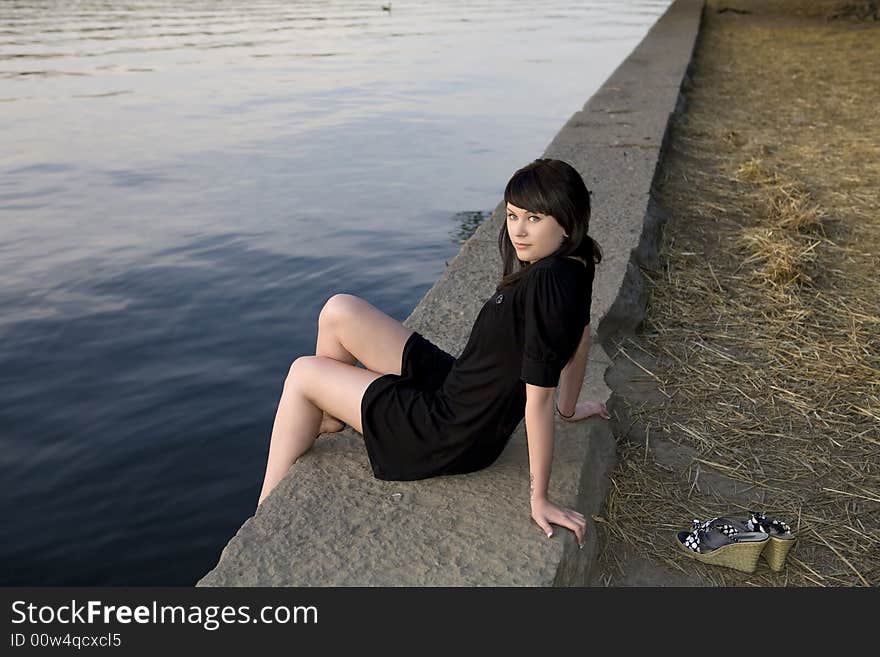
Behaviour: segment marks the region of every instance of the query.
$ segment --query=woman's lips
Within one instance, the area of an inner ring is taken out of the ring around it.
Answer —
[[[527,244],[517,243],[514,243],[515,248],[519,249],[526,248],[530,245]]]

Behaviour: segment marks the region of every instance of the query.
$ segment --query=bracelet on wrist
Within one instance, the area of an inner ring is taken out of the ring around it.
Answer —
[[[565,419],[569,419],[574,416],[575,412],[574,410],[571,415],[566,415],[562,414],[558,407],[558,403],[554,406],[556,406],[556,410],[559,415],[563,418]]]

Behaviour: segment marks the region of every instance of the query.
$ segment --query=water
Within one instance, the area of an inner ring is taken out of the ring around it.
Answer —
[[[642,38],[669,1],[395,2],[389,14],[377,2],[111,1],[10,1],[0,3],[0,416],[0,472],[4,525],[0,533],[0,585],[191,585],[215,565],[221,550],[257,504],[278,395],[291,360],[314,351],[319,308],[336,291],[358,294],[402,322],[475,227],[498,203],[509,175],[539,155],[570,115],[578,110]]]

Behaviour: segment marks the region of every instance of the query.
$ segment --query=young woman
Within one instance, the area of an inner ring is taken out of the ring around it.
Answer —
[[[589,236],[590,194],[577,170],[561,160],[539,159],[517,171],[505,187],[506,221],[498,237],[504,273],[495,291],[479,312],[464,350],[457,359],[423,337],[354,295],[336,294],[328,300],[319,315],[316,355],[296,358],[285,381],[273,427],[267,467],[259,503],[269,494],[295,461],[310,448],[320,433],[340,431],[346,423],[362,434],[374,477],[386,480],[408,480],[470,472],[490,466],[501,453],[519,422],[525,418],[529,457],[531,518],[551,537],[552,523],[573,530],[582,548],[586,523],[582,513],[552,504],[547,495],[554,437],[554,396],[560,388],[556,410],[566,421],[577,421],[594,415],[609,418],[604,403],[578,400],[590,345],[590,309],[594,265],[602,260],[598,244]]]

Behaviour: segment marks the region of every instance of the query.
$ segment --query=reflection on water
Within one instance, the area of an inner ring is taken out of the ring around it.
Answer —
[[[0,468],[6,532],[0,544],[0,584],[191,585],[214,565],[222,547],[256,505],[277,398],[290,361],[314,350],[319,308],[335,292],[354,292],[402,321],[497,202],[512,171],[539,155],[569,116],[583,105],[669,4],[665,1],[395,3],[391,13],[375,2],[148,1],[135,3],[16,0],[0,3],[0,305]]]

